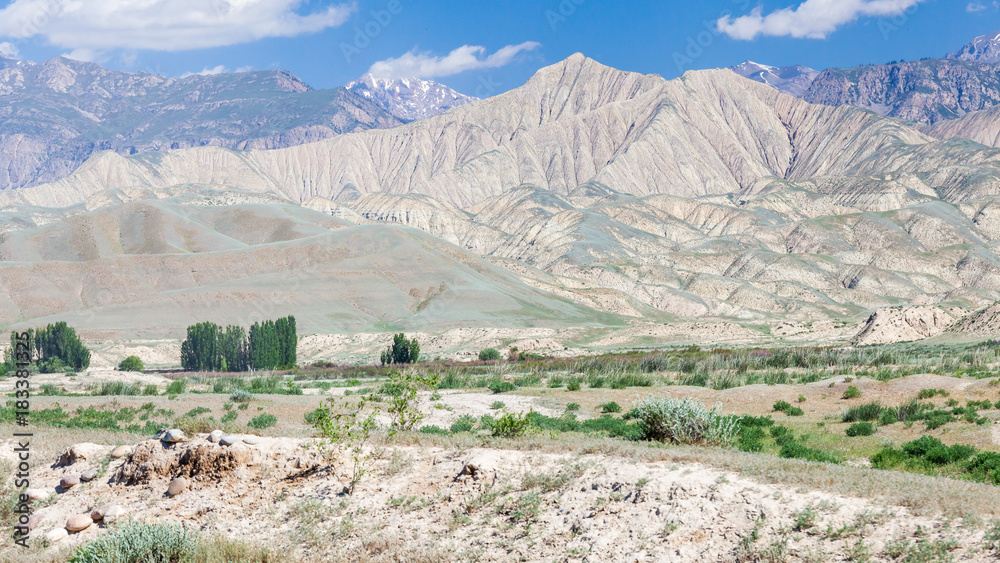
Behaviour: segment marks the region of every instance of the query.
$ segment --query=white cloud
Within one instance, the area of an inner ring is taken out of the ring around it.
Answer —
[[[983,11],[987,9],[985,5],[980,2],[969,2],[965,10],[970,13],[974,13]]]
[[[423,78],[442,77],[476,69],[501,67],[511,62],[519,53],[536,49],[541,43],[528,41],[517,45],[508,45],[490,55],[483,57],[486,52],[486,47],[465,45],[455,49],[445,56],[434,56],[428,52],[422,53],[411,51],[397,58],[392,58],[374,63],[368,72],[375,76],[383,78],[405,78],[414,77]]]
[[[299,8],[306,0],[15,0],[0,10],[0,37],[26,38],[40,35],[58,47],[96,51],[121,48],[176,51],[232,45],[270,37],[288,37],[317,32],[341,25],[357,7],[353,4],[333,5],[301,14]]]
[[[64,53],[60,56],[75,60],[87,62],[101,62],[105,60],[105,58],[101,52],[93,49],[85,48],[78,48],[66,53]]]
[[[188,72],[181,75],[180,78],[185,78],[196,75],[201,76],[205,76],[221,74],[227,72],[228,68],[221,64],[214,67],[206,67],[202,70],[198,72]]]
[[[749,40],[761,35],[769,36],[822,39],[841,26],[852,22],[861,17],[889,17],[901,15],[907,10],[925,0],[806,0],[797,7],[780,9],[763,16],[762,7],[756,7],[750,14],[733,19],[730,15],[717,20],[717,30],[736,39]]]
[[[19,58],[19,50],[16,46],[9,42],[0,42],[0,56],[15,59]]]

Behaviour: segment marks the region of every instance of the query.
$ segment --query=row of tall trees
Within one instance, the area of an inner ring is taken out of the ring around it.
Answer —
[[[28,340],[28,347],[31,353],[31,361],[37,371],[44,373],[55,373],[70,369],[77,371],[85,370],[89,367],[91,356],[89,349],[82,343],[74,328],[68,326],[66,322],[61,321],[42,328],[27,330]],[[4,372],[14,370],[14,363],[10,351],[17,349],[17,336],[21,332],[11,332],[11,346],[6,354],[4,363],[0,370]]]
[[[297,363],[297,334],[294,316],[252,324],[248,333],[243,327],[231,325],[224,328],[212,322],[199,323],[188,327],[187,336],[181,346],[181,361],[183,369],[190,371],[212,371],[235,372],[260,369],[291,368]]]

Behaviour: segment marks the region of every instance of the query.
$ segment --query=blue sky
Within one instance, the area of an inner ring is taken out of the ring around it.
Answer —
[[[595,0],[560,0],[471,2],[414,0],[335,1],[319,0],[146,0],[138,12],[132,0],[0,0],[0,50],[34,61],[62,54],[94,61],[111,68],[179,76],[189,72],[280,68],[293,72],[315,88],[339,86],[373,68],[388,74],[419,73],[471,95],[487,96],[522,85],[536,69],[578,52],[619,69],[677,77],[683,70],[729,66],[747,59],[774,65],[802,64],[819,69],[941,56],[957,49],[974,37],[1000,29],[1000,7],[993,0],[737,0],[615,2]]]

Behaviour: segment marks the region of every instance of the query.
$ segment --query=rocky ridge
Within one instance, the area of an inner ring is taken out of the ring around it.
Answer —
[[[405,122],[413,121],[433,116],[478,99],[462,94],[440,83],[416,78],[386,79],[366,74],[356,80],[345,85],[345,89],[377,105],[393,116]]]

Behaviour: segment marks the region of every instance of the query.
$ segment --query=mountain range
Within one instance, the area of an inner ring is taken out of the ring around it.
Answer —
[[[161,316],[189,321],[211,309],[221,323],[240,320],[251,303],[281,303],[303,315],[306,330],[320,332],[460,326],[633,325],[639,336],[665,322],[734,321],[758,336],[861,323],[875,309],[916,303],[948,310],[954,319],[1000,298],[1000,151],[959,138],[938,139],[902,121],[853,107],[812,104],[726,70],[693,71],[676,80],[615,70],[578,54],[537,72],[523,87],[395,128],[363,130],[285,149],[240,151],[210,146],[131,155],[101,152],[65,179],[0,194],[0,324],[69,316],[88,328],[157,334]],[[464,264],[461,277],[444,275],[453,261]],[[390,250],[413,240],[403,253]]]
[[[346,89],[368,100],[382,108],[395,117],[405,122],[413,121],[433,116],[478,99],[460,93],[440,83],[414,78],[391,79],[379,78],[366,73],[359,79],[344,85]]]
[[[780,67],[775,67],[748,61],[744,62],[729,68],[739,75],[771,86],[782,92],[795,96],[800,97],[807,91],[819,72],[810,68],[799,65]]]

